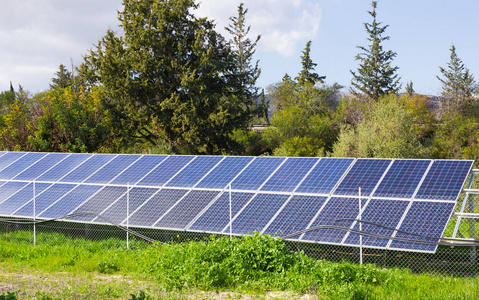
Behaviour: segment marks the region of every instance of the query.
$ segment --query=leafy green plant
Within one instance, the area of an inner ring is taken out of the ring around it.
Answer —
[[[1,294],[0,295],[0,300],[16,300],[17,298],[18,291],[14,291],[16,292],[8,292]]]

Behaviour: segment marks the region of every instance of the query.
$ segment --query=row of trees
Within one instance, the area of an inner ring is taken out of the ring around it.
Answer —
[[[383,48],[383,42],[390,38],[384,34],[387,28],[377,21],[376,2],[372,2],[371,23],[364,23],[370,45],[359,46],[358,69],[352,72],[351,94],[341,94],[342,85],[326,83],[326,76],[316,73],[317,64],[311,58],[312,41],[308,41],[301,55],[301,71],[295,76],[285,75],[281,81],[260,92],[255,84],[260,74],[259,62],[253,59],[260,36],[250,38],[250,28],[246,22],[247,9],[241,4],[227,29],[229,40],[218,33],[213,22],[205,18],[197,18],[193,13],[197,6],[194,0],[161,1],[157,0],[123,0],[123,9],[119,14],[123,36],[108,30],[105,36],[84,57],[84,62],[77,68],[70,71],[61,64],[48,90],[32,96],[19,87],[17,92],[12,86],[0,95],[0,146],[6,150],[90,152],[130,152],[201,154],[231,154],[299,156],[420,157],[453,158],[475,158],[479,132],[475,82],[471,73],[457,56],[455,47],[451,47],[451,60],[446,68],[440,68],[444,100],[442,107],[434,107],[427,98],[415,94],[411,82],[407,86],[405,95],[399,97],[400,79],[392,62],[397,53]],[[252,132],[248,127],[253,123],[272,124],[264,133]],[[274,109],[274,117],[269,121],[268,108]]]

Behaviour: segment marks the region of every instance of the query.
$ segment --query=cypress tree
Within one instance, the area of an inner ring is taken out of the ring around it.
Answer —
[[[369,99],[376,100],[383,95],[393,93],[397,93],[400,88],[399,78],[396,72],[400,68],[391,66],[391,62],[397,53],[390,50],[387,51],[383,49],[382,42],[391,38],[388,36],[383,36],[389,25],[381,26],[382,22],[377,22],[376,17],[376,13],[377,1],[372,1],[373,10],[368,12],[373,17],[372,24],[364,23],[365,29],[369,36],[367,40],[372,43],[366,47],[360,46],[356,46],[363,52],[356,56],[356,60],[361,61],[357,72],[351,71],[353,77],[351,83],[351,91],[356,95],[362,95]]]

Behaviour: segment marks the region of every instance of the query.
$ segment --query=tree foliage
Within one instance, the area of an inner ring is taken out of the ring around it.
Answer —
[[[323,84],[327,76],[320,76],[314,71],[317,64],[313,62],[310,55],[312,41],[308,41],[301,57],[302,68],[296,79],[299,85],[304,86],[302,85],[310,84],[314,85],[318,82]]]
[[[357,72],[350,71],[353,76],[351,83],[352,87],[351,90],[354,94],[363,96],[369,99],[376,100],[384,95],[398,92],[400,87],[399,78],[396,72],[399,68],[391,66],[391,62],[397,54],[391,50],[387,51],[383,49],[382,43],[391,38],[388,36],[383,36],[389,25],[381,26],[382,23],[376,20],[377,12],[376,14],[377,1],[372,1],[373,10],[368,12],[373,18],[372,23],[363,23],[368,34],[368,40],[371,44],[366,47],[362,46],[357,46],[362,52],[355,57],[360,62]]]
[[[124,9],[118,15],[125,36],[119,37],[110,30],[87,56],[81,69],[83,75],[90,79],[90,84],[102,84],[104,105],[108,108],[114,131],[118,132],[122,145],[137,141],[155,144],[158,139],[165,139],[176,148],[191,153],[219,153],[233,147],[233,142],[228,135],[236,128],[246,127],[253,114],[245,100],[244,89],[230,87],[238,87],[241,80],[231,74],[237,71],[238,55],[234,55],[232,50],[222,36],[214,30],[214,24],[207,19],[195,17],[192,12],[198,6],[191,0],[167,1],[148,0],[144,1],[123,0]]]
[[[418,137],[412,129],[416,126],[416,121],[414,115],[409,111],[405,109],[403,100],[391,95],[381,97],[378,103],[374,105],[363,121],[355,129],[347,125],[343,125],[338,141],[333,147],[333,156],[370,157],[375,158],[379,157],[394,158],[422,158],[428,156],[427,148],[422,145]]]
[[[442,83],[442,96],[444,97],[445,111],[460,112],[465,114],[469,113],[474,104],[473,94],[477,91],[477,86],[472,73],[465,66],[461,59],[457,56],[455,47],[453,44],[450,49],[451,53],[449,62],[446,68],[440,67],[440,71],[443,77],[443,78],[437,76],[438,80]]]

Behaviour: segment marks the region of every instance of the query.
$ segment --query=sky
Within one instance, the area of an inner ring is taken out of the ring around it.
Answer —
[[[262,72],[257,85],[263,88],[280,81],[285,74],[295,77],[301,69],[301,54],[307,42],[311,40],[311,57],[317,65],[316,72],[322,76],[326,76],[326,84],[338,83],[346,87],[342,91],[348,91],[352,76],[350,71],[359,68],[355,57],[360,51],[356,46],[367,46],[369,42],[363,23],[372,21],[368,12],[372,9],[370,0],[201,0],[199,9],[195,12],[198,16],[207,17],[215,21],[217,30],[229,38],[224,28],[230,24],[229,17],[237,15],[237,7],[242,1],[247,9],[246,23],[251,26],[250,39],[262,35],[255,54]],[[20,85],[31,93],[47,90],[61,63],[70,68],[82,64],[84,54],[104,36],[108,27],[121,33],[118,27],[117,11],[122,9],[122,0],[0,0],[0,41],[0,90],[8,90],[11,81],[15,89]],[[436,76],[440,75],[439,66],[446,67],[450,59],[450,47],[455,44],[457,55],[473,74],[479,74],[479,24],[477,20],[479,1],[471,0],[446,1],[442,0],[378,0],[377,20],[388,26],[386,33],[391,39],[383,43],[384,50],[392,50],[398,54],[391,65],[399,67],[398,74],[404,87],[412,80],[415,92],[431,95],[439,95],[442,87]]]

